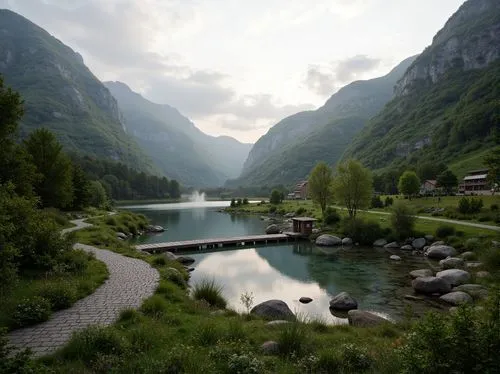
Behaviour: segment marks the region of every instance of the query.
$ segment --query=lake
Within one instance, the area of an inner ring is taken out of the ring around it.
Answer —
[[[359,247],[345,248],[322,248],[307,242],[294,243],[238,249],[210,250],[188,254],[196,260],[190,283],[194,284],[204,278],[214,279],[224,287],[224,295],[230,307],[239,311],[246,310],[240,301],[241,294],[245,292],[254,294],[254,305],[270,299],[280,299],[286,302],[293,311],[307,318],[320,318],[330,324],[347,322],[341,315],[333,316],[329,309],[329,300],[337,294],[345,290],[358,301],[359,307],[396,320],[403,318],[409,309],[419,316],[429,309],[428,303],[406,300],[404,295],[412,295],[411,281],[408,274],[411,270],[429,267],[425,258],[400,251],[394,252],[404,259],[400,262],[389,260],[391,253],[384,249]],[[123,207],[145,215],[156,225],[161,225],[167,229],[165,233],[143,236],[135,241],[145,243],[262,234],[268,224],[256,216],[234,215],[218,212],[222,208],[228,206],[230,202],[199,202],[192,203],[139,205]],[[306,305],[299,303],[298,299],[303,296],[311,297],[315,301]]]

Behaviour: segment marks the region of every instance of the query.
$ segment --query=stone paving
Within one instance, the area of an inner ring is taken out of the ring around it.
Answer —
[[[129,308],[137,308],[141,305],[143,300],[153,294],[159,282],[159,275],[157,271],[144,261],[127,257],[113,252],[78,243],[73,247],[94,253],[97,259],[105,263],[109,272],[109,279],[92,294],[78,301],[72,307],[54,313],[48,321],[34,326],[13,331],[8,335],[10,344],[18,348],[30,348],[35,356],[40,356],[52,353],[65,344],[71,337],[74,332],[85,328],[91,325],[110,325],[116,320],[122,310]],[[73,231],[89,224],[81,225],[74,221],[79,227],[69,229]]]

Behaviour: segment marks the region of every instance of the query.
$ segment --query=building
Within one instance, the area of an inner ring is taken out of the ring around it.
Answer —
[[[458,194],[471,195],[481,195],[490,194],[491,192],[487,178],[488,176],[488,169],[477,170],[471,171],[464,177],[463,182],[459,186]]]
[[[297,217],[292,219],[293,223],[293,233],[298,234],[302,236],[308,236],[312,234],[313,227],[313,223],[317,220],[316,219],[307,217]]]
[[[302,181],[296,184],[293,194],[294,195],[294,199],[299,199],[306,200],[308,197],[308,181]]]
[[[420,191],[420,195],[431,195],[437,192],[436,190],[437,188],[437,181],[435,180],[426,180],[421,184]]]

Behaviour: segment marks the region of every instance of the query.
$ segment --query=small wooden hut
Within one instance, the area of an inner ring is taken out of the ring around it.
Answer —
[[[308,217],[294,217],[296,218],[292,218],[293,224],[293,233],[297,234],[301,234],[303,236],[308,236],[312,234],[313,226],[313,225],[316,220],[316,219]]]

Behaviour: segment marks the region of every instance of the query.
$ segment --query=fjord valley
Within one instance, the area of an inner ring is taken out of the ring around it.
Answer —
[[[499,373],[500,337],[500,2],[496,0],[459,0],[407,2],[289,2],[281,0],[243,4],[195,2],[138,1],[22,2],[3,0],[0,11],[0,326],[0,373],[430,373]]]

